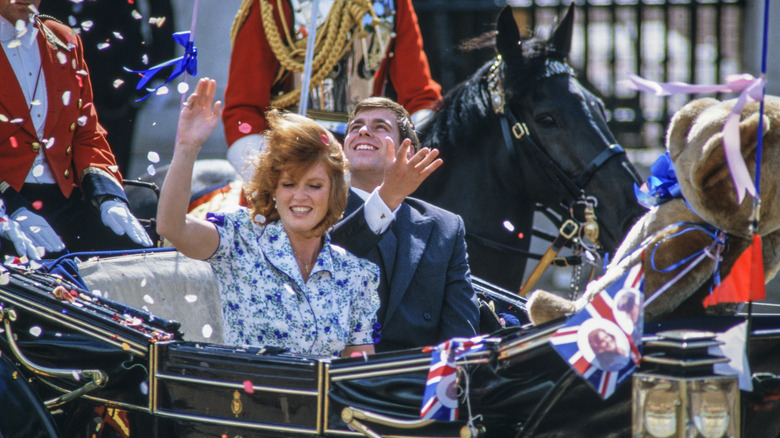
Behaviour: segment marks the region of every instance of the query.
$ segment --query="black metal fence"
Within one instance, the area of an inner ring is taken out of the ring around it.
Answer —
[[[622,145],[629,148],[662,147],[665,129],[672,114],[690,100],[690,96],[659,97],[637,93],[619,85],[619,81],[634,73],[648,79],[660,81],[679,81],[701,84],[721,83],[728,74],[742,72],[742,42],[746,0],[592,0],[575,2],[575,26],[571,56],[571,63],[578,72],[580,80],[601,96],[610,112],[610,127]],[[447,90],[465,78],[494,53],[488,51],[461,53],[452,48],[460,42],[493,29],[495,19],[505,2],[501,0],[448,1],[438,0],[414,0],[434,78]],[[532,29],[539,25],[554,23],[571,1],[549,0],[510,0],[521,29]]]

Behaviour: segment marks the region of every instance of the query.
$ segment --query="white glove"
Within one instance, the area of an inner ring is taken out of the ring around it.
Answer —
[[[26,255],[29,259],[36,260],[40,260],[40,256],[32,241],[21,229],[18,223],[9,218],[4,212],[0,218],[0,237],[3,237],[9,240],[14,244],[17,254],[21,256]]]
[[[138,221],[129,210],[126,204],[120,200],[112,199],[104,202],[100,204],[101,218],[104,224],[110,228],[118,235],[122,235],[126,233],[128,237],[138,244],[147,247],[153,246],[153,242]]]
[[[266,145],[266,140],[264,136],[260,134],[251,134],[240,138],[233,143],[228,149],[226,157],[233,166],[237,173],[242,177],[244,181],[250,181],[254,175],[255,169],[253,163],[258,154],[264,150]]]
[[[44,218],[30,211],[23,207],[16,210],[9,218],[19,225],[20,229],[33,243],[36,247],[42,247],[48,252],[59,252],[65,249],[65,246],[61,239]]]

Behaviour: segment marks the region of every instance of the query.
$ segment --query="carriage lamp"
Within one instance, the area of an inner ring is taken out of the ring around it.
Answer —
[[[729,361],[726,357],[711,356],[707,349],[721,344],[712,332],[674,330],[658,333],[658,339],[645,343],[641,370],[633,375],[632,426],[632,437],[639,438],[731,438],[740,437],[739,392],[737,377],[714,375],[713,364]]]

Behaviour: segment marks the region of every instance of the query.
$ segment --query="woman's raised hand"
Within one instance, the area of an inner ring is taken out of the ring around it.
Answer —
[[[214,102],[216,86],[216,80],[203,78],[198,81],[194,92],[187,99],[183,105],[180,113],[177,131],[176,147],[199,148],[205,142],[214,130],[221,118],[222,105],[221,101]]]

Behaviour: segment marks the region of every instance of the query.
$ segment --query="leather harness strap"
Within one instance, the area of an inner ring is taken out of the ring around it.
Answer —
[[[525,297],[542,275],[546,269],[553,261],[561,250],[570,239],[576,235],[580,225],[571,219],[567,219],[561,226],[559,230],[559,234],[553,241],[550,246],[543,255],[529,276],[525,283],[517,293]]]

